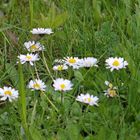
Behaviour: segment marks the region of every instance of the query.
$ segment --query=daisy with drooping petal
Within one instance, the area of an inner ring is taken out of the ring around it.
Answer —
[[[68,69],[68,66],[64,65],[55,65],[54,67],[53,65],[53,70],[56,71],[60,71]]]
[[[59,78],[55,80],[54,81],[53,87],[54,87],[57,92],[57,90],[60,91],[67,91],[72,90],[73,83],[72,85],[71,81],[67,80],[68,79]]]
[[[16,99],[17,99],[19,94],[18,91],[13,88],[4,86],[3,88],[0,88],[0,96],[1,96],[0,100],[7,100],[7,99],[11,102]]]
[[[51,28],[32,28],[34,29],[30,32],[33,34],[48,34],[49,35],[53,33]]]
[[[108,81],[105,81],[105,85],[109,87],[109,88],[113,88],[113,84]]]
[[[63,64],[65,61],[62,59],[56,59],[55,58],[54,63],[60,64]]]
[[[103,92],[105,92],[104,95],[106,95],[108,97],[113,97],[117,96],[117,87],[114,87],[113,84],[108,81],[105,81],[105,85],[109,86],[108,87],[108,89]]]
[[[103,92],[105,92],[104,95],[106,95],[108,97],[113,97],[117,96],[117,93],[115,89],[108,88],[108,89]]]
[[[32,89],[33,90],[38,90],[45,91],[46,87],[45,83],[41,80],[40,79],[36,79],[34,80],[30,80],[29,85],[28,83],[28,88]]]
[[[83,66],[81,67],[90,67],[94,66],[98,67],[97,62],[98,62],[96,58],[92,57],[86,57],[88,58],[84,58],[80,61],[82,61],[81,65]]]
[[[76,100],[80,102],[82,102],[90,105],[91,106],[95,105],[98,106],[98,102],[99,98],[96,96],[91,95],[88,93],[86,94],[81,94],[78,96],[77,96]]]
[[[106,61],[106,68],[111,70],[112,72],[114,69],[118,70],[123,68],[127,68],[126,67],[128,64],[128,62],[123,60],[125,59],[120,57],[119,58],[115,57],[116,58],[111,57],[107,59],[106,59],[105,63]]]
[[[29,52],[33,52],[40,51],[44,50],[44,46],[42,46],[39,42],[31,41],[27,41],[29,42],[25,42],[24,45]]]
[[[19,59],[22,65],[23,64],[26,62],[28,62],[32,65],[34,64],[32,63],[39,60],[38,55],[39,54],[32,54],[22,55],[22,54],[18,56]]]
[[[68,57],[64,58],[64,64],[65,64],[69,66],[73,67],[73,69],[79,69],[81,66],[81,59],[80,59],[77,57]]]

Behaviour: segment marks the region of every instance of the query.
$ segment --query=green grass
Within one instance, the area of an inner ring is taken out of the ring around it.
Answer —
[[[0,87],[6,86],[10,86],[19,90],[20,95],[19,100],[11,103],[7,102],[5,103],[0,102],[0,139],[3,140],[54,140],[140,140],[140,134],[140,60],[140,4],[139,0],[20,0],[10,0],[7,2],[4,0],[0,2]],[[40,78],[47,84],[47,90],[45,93],[33,92],[26,87],[30,79],[36,78],[36,72],[35,68],[25,64],[21,66],[16,64],[18,55],[26,53],[23,43],[30,40],[39,40],[45,46],[45,50],[44,54],[40,53],[41,60],[36,63],[36,67]],[[96,57],[99,61],[99,67],[97,68],[74,70],[69,69],[68,71],[56,74],[52,69],[53,61],[58,58],[62,58],[67,56],[77,56],[81,58],[91,56]],[[63,95],[65,96],[64,105],[61,105],[60,92],[55,92],[52,86],[52,76],[55,78],[62,77],[73,81],[74,86],[73,90]],[[125,58],[129,64],[127,69],[111,72],[105,68],[105,59],[111,57],[119,56]],[[79,102],[75,101],[75,97],[81,93],[88,93],[99,96],[99,107],[88,106]],[[103,91],[107,89],[103,82],[106,80],[111,81],[114,85],[118,86],[118,91],[119,97],[111,98],[107,98],[103,95]],[[55,33],[53,35],[40,37],[31,35],[30,30],[34,27],[51,27]],[[123,87],[120,83],[124,83]]]

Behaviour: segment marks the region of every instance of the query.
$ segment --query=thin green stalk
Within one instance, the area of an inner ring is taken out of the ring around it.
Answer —
[[[38,79],[40,79],[39,76],[37,69],[36,64],[34,64],[35,71]]]
[[[82,81],[78,81],[75,85],[72,91],[74,93],[81,82]],[[90,67],[88,71],[87,69],[87,72],[83,75],[83,79],[87,76],[91,69]]]
[[[37,102],[38,102],[36,98],[34,105],[31,118],[31,125],[32,125],[35,119],[36,112]]]
[[[49,75],[54,82],[54,79],[50,71],[47,63],[44,55],[44,52],[42,50],[42,56],[44,63]]]
[[[85,113],[89,112],[89,106],[90,108],[89,104],[86,108]]]
[[[33,22],[33,0],[29,0],[30,13],[30,24],[32,28]]]
[[[33,72],[30,65],[29,66],[29,70],[31,74],[33,79],[35,79]]]
[[[6,66],[7,58],[7,48],[6,39],[4,39],[4,70],[6,70]]]
[[[27,139],[29,139],[29,133],[28,128],[27,121],[26,117],[27,115],[26,111],[27,113],[26,108],[26,94],[25,90],[24,77],[22,69],[22,66],[20,62],[18,64],[19,78],[19,88],[20,98],[19,103],[20,101],[21,109],[20,107],[21,113],[20,112],[21,116],[21,122],[26,134]]]
[[[52,102],[47,96],[47,94],[46,96],[42,90],[41,93],[45,96],[48,101],[54,108],[58,113],[58,110],[54,104]],[[35,66],[35,71],[38,79],[40,79],[39,76],[38,71],[36,65]]]
[[[40,121],[41,124],[43,121],[43,117],[45,113],[45,110],[43,108]]]
[[[48,97],[44,94],[43,94],[51,105],[53,106],[51,107],[55,107],[54,108],[58,113],[59,111],[57,108]],[[42,91],[42,93],[43,93],[43,92]]]
[[[64,103],[64,93],[62,91],[61,96],[61,105],[65,104]]]

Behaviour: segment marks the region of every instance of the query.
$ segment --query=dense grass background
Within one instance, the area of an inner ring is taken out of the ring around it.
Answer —
[[[17,102],[9,103],[0,102],[0,140],[6,140],[26,139],[35,140],[109,140],[140,140],[140,85],[140,34],[140,0],[19,0],[1,0],[0,3],[0,88],[5,85],[14,87],[20,90],[20,97]],[[42,80],[46,82],[48,88],[44,96],[36,92],[32,92],[25,87],[31,78],[32,80],[32,75],[36,76],[34,68],[27,65],[22,66],[16,64],[18,54],[27,53],[23,45],[24,41],[38,40],[46,47],[45,56],[45,60],[48,64],[54,78],[63,77],[72,80],[75,86],[73,90],[65,95],[64,107],[60,103],[60,93],[54,92],[54,89],[51,87],[52,81],[45,67],[43,58],[36,64],[39,75]],[[99,68],[81,69],[77,71],[69,70],[66,72],[58,73],[52,72],[53,61],[57,58],[61,58],[67,56],[79,56],[77,57],[93,56],[99,59]],[[112,56],[119,56],[123,57],[128,61],[129,65],[127,69],[118,71],[111,72],[105,69],[104,60]],[[100,98],[99,107],[91,107],[75,101],[75,98],[78,94],[87,92],[96,95]],[[113,98],[107,98],[102,94],[106,87],[104,83],[105,80],[111,81],[115,85],[119,87],[118,90],[119,97]],[[54,35],[41,37],[31,35],[30,30],[34,27],[50,27],[54,30]],[[50,104],[49,100],[57,107],[58,111]],[[124,83],[123,87],[120,83]]]

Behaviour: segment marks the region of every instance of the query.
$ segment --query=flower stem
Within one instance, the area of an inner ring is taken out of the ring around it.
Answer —
[[[40,79],[39,76],[37,69],[36,64],[34,64],[35,71],[38,79]]]
[[[30,24],[32,28],[33,22],[33,0],[29,0],[30,13]]]
[[[27,122],[27,117],[26,102],[26,96],[25,85],[23,72],[21,63],[19,61],[18,65],[19,77],[19,86],[18,84],[19,88],[20,98],[19,102],[21,107],[19,108],[21,108],[20,110],[21,112],[20,111],[21,117],[21,122],[26,134],[27,139],[29,139],[30,136]]]
[[[54,79],[50,71],[47,63],[44,55],[44,52],[42,50],[42,56],[44,63],[49,75],[54,82]]]
[[[57,108],[48,97],[46,94],[45,95],[43,91],[41,91],[42,95],[44,95],[48,101],[52,106],[53,108],[54,106],[54,108],[58,113],[59,111]]]
[[[63,106],[64,102],[64,93],[62,91],[61,96],[61,103]]]

